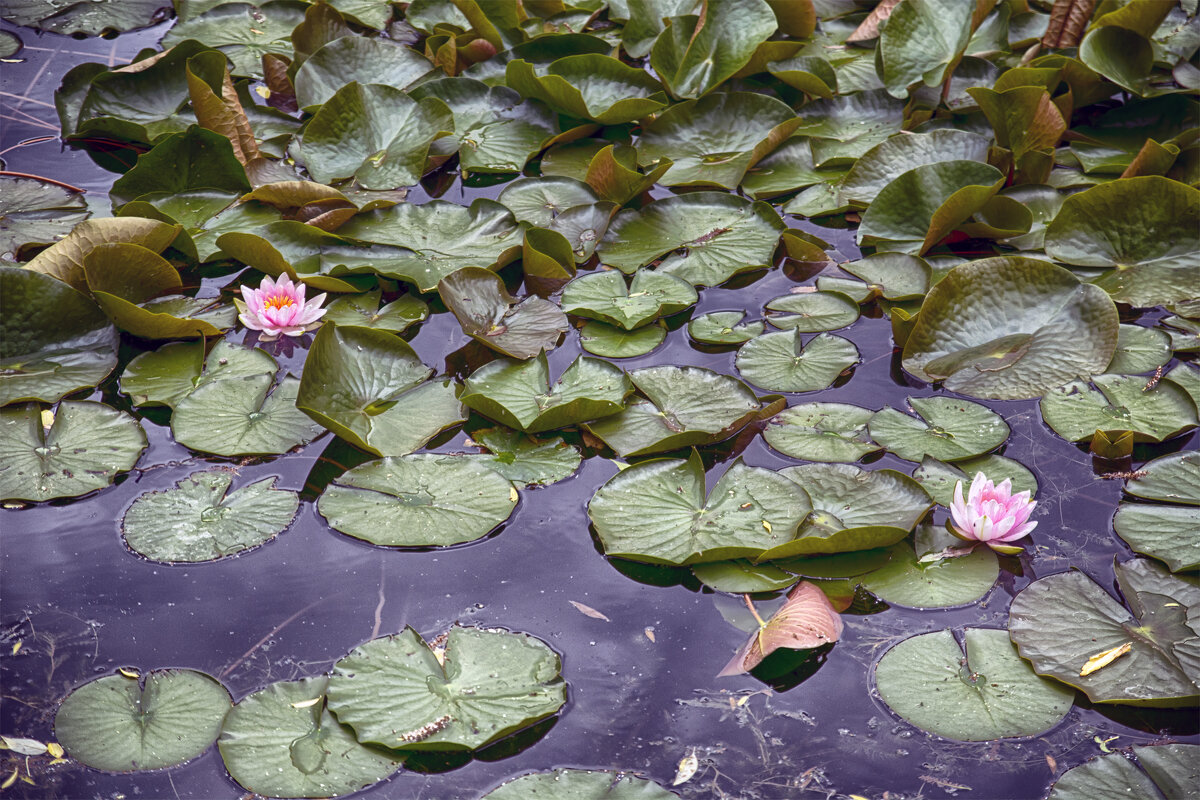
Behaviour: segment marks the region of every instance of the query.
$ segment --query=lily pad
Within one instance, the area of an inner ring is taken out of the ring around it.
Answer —
[[[604,271],[583,275],[575,279],[565,287],[562,298],[562,310],[568,313],[609,323],[629,331],[642,326],[655,319],[679,312],[694,304],[699,297],[690,283],[678,277],[647,270],[638,270],[627,287],[623,274],[616,271]]]
[[[800,486],[777,473],[762,468],[745,466],[737,459],[705,498],[705,468],[696,450],[687,460],[659,459],[642,462],[620,472],[601,487],[589,503],[588,513],[607,555],[652,564],[681,565],[753,557],[791,540],[797,528],[811,509],[806,493]]]
[[[757,593],[778,591],[792,586],[796,581],[796,575],[771,564],[755,564],[745,559],[701,563],[692,565],[692,572],[698,580],[706,586],[717,591],[731,593]]]
[[[396,333],[401,333],[414,324],[425,320],[429,313],[428,305],[414,294],[408,293],[380,307],[381,293],[378,288],[365,293],[340,297],[330,303],[323,318],[326,322],[338,325],[364,327]]]
[[[34,179],[0,175],[0,256],[15,257],[25,245],[50,244],[64,237],[78,224],[90,216],[90,212],[81,194],[58,185]]]
[[[786,294],[768,301],[765,308],[766,318],[774,327],[808,333],[834,330],[848,326],[859,318],[858,304],[841,293],[825,291]]]
[[[1010,636],[1037,671],[1084,691],[1092,702],[1167,707],[1192,706],[1200,692],[1200,625],[1188,611],[1200,604],[1200,588],[1172,576],[1164,568],[1145,558],[1114,564],[1115,577],[1128,608],[1120,604],[1082,572],[1075,571],[1043,577],[1020,592],[1011,603],[1009,626]],[[1086,675],[1080,674],[1091,659],[1129,643],[1128,652]]]
[[[80,291],[87,292],[83,258],[97,245],[107,243],[134,243],[156,253],[162,252],[173,242],[182,229],[181,225],[170,225],[159,221],[134,217],[117,217],[85,220],[74,228],[69,235],[40,253],[24,267],[29,270],[46,274],[65,282]]]
[[[532,797],[553,797],[557,800],[669,800],[677,796],[653,782],[627,773],[616,771],[565,769],[529,774],[503,783],[485,795],[486,800],[528,800]]]
[[[943,380],[946,389],[988,399],[1022,399],[1038,396],[1074,378],[1102,372],[1114,355],[1119,328],[1115,305],[1096,288],[1080,282],[1068,271],[1042,261],[1020,257],[1001,257],[981,260],[955,267],[931,290],[904,347],[904,368],[923,380]]]
[[[128,414],[99,403],[62,401],[53,413],[51,423],[47,425],[47,413],[37,404],[16,405],[0,409],[0,499],[44,501],[56,498],[78,496],[110,485],[117,475],[132,468],[147,445],[146,435],[137,420]]]
[[[217,739],[223,719],[231,704],[228,690],[212,677],[192,670],[156,670],[139,677],[128,677],[124,674],[106,676],[77,687],[61,704],[55,718],[55,734],[70,757],[94,768],[114,772],[124,772],[159,769],[183,763],[203,753]]]
[[[850,404],[818,402],[791,406],[770,420],[763,430],[763,437],[772,448],[792,457],[814,462],[853,462],[883,448],[871,440],[867,427],[875,411]]]
[[[630,390],[629,380],[621,369],[599,359],[581,357],[572,362],[557,381],[551,384],[548,361],[544,353],[526,362],[501,359],[486,364],[467,378],[460,400],[472,409],[509,427],[532,433],[568,427],[619,412],[624,406],[624,399]]]
[[[380,545],[398,547],[446,546],[479,539],[492,531],[508,518],[517,502],[517,494],[510,481],[482,464],[453,456],[426,453],[385,458],[368,462],[343,473],[319,498],[317,508],[333,528],[352,537]]]
[[[120,377],[121,391],[128,395],[135,406],[162,405],[173,407],[198,386],[212,381],[263,375],[272,376],[278,371],[276,361],[263,350],[236,345],[225,339],[219,339],[205,357],[205,341],[166,344],[155,351],[141,353],[130,362]]]
[[[650,65],[675,97],[696,98],[708,93],[745,66],[754,55],[756,48],[777,30],[779,23],[770,5],[764,0],[708,0],[700,16],[690,14],[665,19],[665,28],[655,41],[650,53]]]
[[[1105,290],[1116,300],[1138,306],[1151,306],[1184,300],[1195,295],[1195,287],[1200,278],[1200,236],[1190,221],[1200,214],[1200,190],[1164,177],[1143,175],[1096,186],[1067,198],[1057,216],[1046,229],[1045,244],[1047,256],[1066,264],[1109,270],[1091,281]]]
[[[644,71],[627,65],[612,56],[592,53],[566,56],[540,68],[521,58],[507,63],[505,83],[525,97],[542,101],[553,108],[572,117],[591,120],[608,126],[640,119],[664,108],[668,102],[660,84]]]
[[[0,17],[14,24],[60,34],[94,36],[110,31],[121,32],[149,26],[164,19],[171,3],[166,0],[92,0],[85,2],[58,2],[51,4],[37,0],[15,0],[6,3]]]
[[[1175,572],[1193,569],[1200,565],[1200,543],[1194,533],[1200,529],[1200,508],[1193,506],[1156,505],[1137,503],[1121,503],[1113,519],[1114,530],[1135,552],[1154,557],[1164,562]]]
[[[813,510],[802,523],[794,540],[767,551],[755,560],[767,561],[805,555],[848,552],[889,546],[904,538],[932,506],[932,501],[916,482],[907,476],[892,470],[867,471],[849,464],[807,464],[782,470],[781,474],[802,486],[810,497]]]
[[[537,178],[520,178],[505,185],[496,200],[512,211],[516,220],[540,228],[548,228],[557,217],[572,207],[595,203],[600,199],[589,185],[573,178],[554,176],[544,176]]]
[[[441,279],[463,267],[490,268],[506,264],[519,255],[522,242],[521,230],[509,209],[493,201],[481,198],[474,201],[469,208],[442,201],[432,201],[423,205],[402,204],[358,215],[338,230],[341,235],[366,241],[411,248],[415,253],[393,267],[394,277],[402,277],[415,283],[421,292],[433,291]]]
[[[1200,505],[1200,455],[1194,452],[1184,452],[1167,454],[1148,463],[1140,470],[1145,473],[1128,481],[1125,487],[1126,492],[1141,498],[1193,505]]]
[[[366,189],[389,189],[416,184],[424,173],[430,145],[442,135],[454,129],[453,116],[444,102],[433,97],[415,101],[399,89],[385,85],[349,83],[323,104],[306,127],[297,153],[315,181],[326,183],[352,176]]]
[[[946,462],[954,462],[982,455],[997,448],[1007,440],[1011,429],[1000,416],[981,404],[945,397],[909,398],[907,402],[918,418],[892,408],[885,408],[875,414],[868,427],[874,440],[902,459],[921,462],[927,455]]]
[[[764,408],[762,403],[741,381],[698,367],[657,366],[634,370],[627,377],[646,399],[634,398],[621,412],[587,424],[587,429],[623,457],[656,453],[722,441],[747,425]]]
[[[455,272],[439,281],[438,294],[449,310],[453,312],[464,332],[481,343],[501,353],[520,359],[528,359],[544,351],[552,350],[569,327],[565,314],[555,303],[532,295],[520,301],[508,294],[501,278],[492,271],[475,267],[468,267]]]
[[[574,474],[583,460],[578,448],[565,442],[562,437],[542,439],[506,428],[496,427],[472,432],[472,439],[475,444],[489,451],[486,455],[473,456],[474,460],[486,465],[518,486],[534,486],[549,485],[565,479]]]
[[[325,693],[329,678],[321,676],[302,680],[275,683],[242,699],[229,712],[222,727],[218,747],[229,775],[248,791],[268,797],[293,798],[326,798],[352,793],[383,780],[399,769],[401,760],[395,752],[360,744],[350,727],[339,723],[326,706]]]
[[[748,341],[762,334],[765,328],[764,323],[755,321],[745,322],[746,311],[719,311],[708,313],[694,318],[688,322],[688,333],[691,338],[703,344],[723,345],[740,344]]]
[[[447,635],[443,659],[436,657],[432,648],[410,627],[398,634],[366,642],[336,663],[329,681],[328,703],[340,721],[353,727],[359,741],[415,750],[474,750],[556,713],[566,701],[566,686],[560,674],[560,658],[548,645],[533,636],[494,629],[454,626]]]
[[[973,28],[972,19],[977,7],[952,0],[921,0],[916,3],[902,5],[893,9],[880,33],[878,49],[880,73],[890,94],[900,98],[908,96],[910,85],[920,82],[928,86],[938,86],[944,82],[968,46]]]
[[[735,363],[740,374],[753,384],[769,391],[806,392],[826,389],[841,375],[860,361],[860,355],[854,344],[845,338],[825,333],[813,337],[806,343],[802,340],[801,329],[791,331],[767,333],[748,341],[738,352]]]
[[[769,198],[818,184],[838,184],[846,174],[845,166],[815,167],[812,142],[807,136],[793,136],[764,157],[756,161],[746,172],[742,180],[741,187],[744,192],[755,199]]]
[[[169,47],[188,39],[198,40],[225,53],[232,63],[233,74],[254,77],[262,77],[262,60],[264,55],[275,54],[289,57],[293,54],[292,32],[305,18],[304,5],[288,2],[269,2],[259,6],[241,3],[227,3],[178,24],[168,31],[161,42],[163,47]]]
[[[1160,381],[1149,389],[1146,376],[1112,375],[1095,375],[1091,381],[1096,389],[1081,381],[1075,381],[1049,391],[1042,399],[1040,405],[1043,418],[1054,431],[1069,441],[1081,441],[1091,438],[1096,431],[1133,431],[1135,442],[1160,442],[1200,425],[1195,403],[1185,390],[1169,380]]]
[[[321,327],[310,349],[295,399],[296,408],[350,443],[378,456],[404,455],[415,451],[443,430],[463,422],[466,416],[452,381],[429,380],[433,373],[404,340],[387,332],[358,327],[344,327],[328,324]]]
[[[841,269],[859,278],[886,300],[898,301],[925,297],[932,282],[931,269],[924,259],[906,254],[886,252],[838,265]]]
[[[860,584],[878,598],[890,604],[914,608],[946,608],[974,603],[986,595],[995,583],[1000,571],[996,555],[989,547],[977,547],[966,554],[953,553],[939,558],[940,553],[919,553],[910,542],[900,542],[889,548],[890,558],[887,564],[856,579]],[[943,531],[944,539],[952,538]]]
[[[597,249],[601,262],[629,273],[666,255],[658,270],[676,275],[696,285],[716,285],[741,272],[770,265],[784,224],[772,207],[763,201],[753,202],[727,193],[699,192],[659,200],[640,210],[626,210],[617,215]]]
[[[950,629],[919,635],[903,641],[885,653],[875,669],[875,683],[881,697],[893,711],[917,727],[947,738],[968,741],[985,741],[1004,738],[1034,736],[1054,727],[1073,706],[1074,692],[1038,676],[1020,656],[1004,630],[966,628],[961,646]]]
[[[61,281],[47,275],[15,267],[0,267],[0,406],[22,400],[56,401],[66,394],[95,385],[104,380],[116,365],[117,333],[102,311],[87,297]]]
[[[948,508],[952,503],[956,484],[961,481],[966,492],[977,473],[981,472],[996,485],[1007,479],[1011,481],[1013,493],[1029,491],[1031,496],[1037,493],[1038,483],[1034,475],[1018,461],[994,454],[990,454],[958,461],[952,465],[927,456],[914,471],[912,476],[936,502]]]
[[[1172,356],[1170,336],[1164,330],[1129,324],[1120,324],[1118,332],[1118,338],[1113,357],[1104,372],[1118,374],[1133,374],[1149,372],[1166,364]]]
[[[796,650],[811,650],[836,642],[843,632],[843,622],[825,593],[816,584],[801,581],[788,594],[783,606],[755,631],[718,675],[718,677],[742,674],[755,668],[773,652],[781,648]]]
[[[1137,798],[1141,800],[1166,800],[1173,797],[1189,797],[1200,776],[1196,766],[1200,748],[1196,745],[1176,743],[1148,746],[1133,746],[1132,752],[1145,772],[1141,771],[1128,756],[1121,752],[1110,753],[1068,770],[1060,776],[1051,789],[1047,800],[1117,800],[1121,798]]]
[[[294,77],[296,100],[300,108],[311,109],[327,102],[347,83],[387,85],[404,90],[435,67],[428,59],[411,49],[384,39],[358,36],[343,36],[325,44],[305,59]]]
[[[818,169],[851,164],[877,145],[900,131],[904,120],[904,102],[890,96],[882,89],[854,92],[812,102],[805,106],[800,127],[794,133],[810,137],[814,164]],[[832,192],[835,198],[838,193],[835,188]]]
[[[580,346],[589,353],[607,358],[628,358],[644,355],[654,350],[665,340],[667,331],[662,323],[650,324],[630,331],[594,320],[586,323],[579,331]]]
[[[664,186],[715,186],[734,190],[742,180],[748,169],[781,144],[800,123],[794,112],[783,102],[766,95],[747,92],[728,92],[674,105],[645,126],[638,142],[640,163],[652,166],[667,158],[673,163],[657,181]]]
[[[886,186],[899,174],[920,166],[947,161],[971,161],[986,162],[989,142],[987,138],[971,131],[949,129],[917,134],[897,134],[879,143],[863,154],[848,171],[840,186],[841,196],[844,201],[869,206]]]
[[[151,560],[165,562],[200,562],[216,560],[263,544],[290,525],[299,508],[299,498],[295,492],[274,489],[275,477],[266,478],[229,493],[233,475],[228,471],[214,470],[195,473],[179,481],[174,489],[142,494],[131,505],[122,522],[123,535],[130,549]]]
[[[288,374],[274,388],[274,375],[258,375],[217,380],[200,385],[177,403],[171,421],[172,431],[176,441],[194,450],[224,456],[281,454],[312,441],[324,432],[324,427],[315,423],[296,407],[300,381]]]

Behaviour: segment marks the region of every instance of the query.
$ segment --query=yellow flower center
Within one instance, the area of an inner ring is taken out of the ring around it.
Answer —
[[[264,310],[268,310],[272,308],[279,309],[289,307],[294,304],[292,298],[286,295],[277,295],[264,300]]]

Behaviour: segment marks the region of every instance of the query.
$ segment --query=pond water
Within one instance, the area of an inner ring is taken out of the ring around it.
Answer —
[[[1039,798],[1055,775],[1112,747],[1163,741],[1200,741],[1195,712],[1090,706],[1083,696],[1058,726],[1037,738],[981,743],[950,742],[922,732],[890,712],[872,691],[872,666],[889,646],[916,633],[966,626],[1005,628],[1011,597],[1036,578],[1074,567],[1112,588],[1112,561],[1132,554],[1111,529],[1122,483],[1096,476],[1090,454],[1048,430],[1034,401],[989,402],[1013,430],[1002,452],[1033,470],[1039,482],[1037,529],[1025,555],[1001,559],[1001,579],[981,603],[951,610],[859,609],[845,615],[846,633],[827,655],[785,685],[770,687],[750,676],[714,677],[746,637],[722,615],[740,613],[731,598],[701,587],[689,572],[609,562],[589,528],[586,502],[618,469],[610,459],[594,454],[571,479],[523,493],[516,511],[494,535],[467,545],[419,553],[374,547],[336,533],[317,514],[313,501],[332,478],[368,457],[328,434],[298,452],[272,459],[200,458],[172,440],[164,412],[137,410],[151,442],[136,469],[92,496],[2,512],[3,645],[0,732],[50,741],[54,708],[71,687],[119,667],[188,667],[219,677],[237,699],[274,681],[321,674],[355,645],[409,625],[431,637],[457,621],[533,633],[561,654],[570,699],[560,715],[466,758],[427,758],[362,794],[382,798],[474,798],[509,776],[561,766],[622,768],[670,785],[679,760],[695,749],[701,770],[677,791],[686,798],[918,797]],[[302,491],[302,510],[289,530],[259,550],[210,564],[173,567],[142,560],[124,547],[119,522],[134,499],[213,463],[234,466],[236,486],[277,475],[279,488]],[[113,177],[54,139],[21,147],[21,141],[57,134],[51,94],[64,71],[82,60],[121,61],[157,39],[159,28],[107,40],[80,40],[20,31],[26,47],[3,71],[3,151],[7,170],[37,174],[86,188],[98,202]],[[32,798],[233,797],[244,792],[227,776],[215,748],[184,766],[160,772],[112,776],[68,762],[36,775],[37,787],[18,782],[8,793]],[[841,333],[855,342],[863,359],[848,380],[802,401],[836,400],[876,408],[939,392],[902,374],[887,318],[865,316]],[[494,356],[464,335],[452,314],[439,312],[405,336],[428,365],[460,376]],[[765,303],[814,277],[790,264],[705,290],[692,314],[743,308],[758,318]],[[700,348],[688,339],[685,314],[671,318],[665,344],[646,356],[618,361],[626,369],[659,364],[697,365],[735,376],[734,349]],[[704,451],[709,463],[739,455],[749,464],[777,469],[799,462],[774,452],[753,427],[730,442]],[[852,232],[787,216],[788,225],[814,232],[834,245],[843,261],[857,256]],[[114,378],[137,352],[127,345],[118,368],[92,397],[131,411]],[[293,347],[263,346],[299,375],[311,335]],[[1134,464],[1197,444],[1195,433],[1156,448],[1138,446]],[[457,183],[441,196],[459,203],[496,195],[502,186],[474,188]],[[560,370],[582,352],[576,334],[549,355],[552,370]],[[468,433],[459,431],[434,441],[435,452],[463,452]],[[871,467],[911,471],[914,464],[884,454]],[[237,282],[235,273],[205,279],[213,288]],[[584,615],[573,603],[583,604],[607,619]],[[521,272],[502,271],[512,289]]]

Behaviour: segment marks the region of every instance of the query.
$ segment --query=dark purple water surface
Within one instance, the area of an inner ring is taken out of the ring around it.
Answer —
[[[960,626],[1005,627],[1010,598],[1036,577],[1076,567],[1111,587],[1113,558],[1132,555],[1110,528],[1122,484],[1095,477],[1089,455],[1048,431],[1034,402],[991,403],[1013,429],[1003,453],[1033,469],[1040,483],[1037,530],[1025,558],[1004,560],[1000,582],[982,602],[966,608],[920,612],[893,607],[871,615],[846,615],[846,633],[811,677],[780,693],[750,677],[714,678],[746,636],[721,617],[730,599],[703,589],[685,572],[613,565],[600,554],[587,525],[586,504],[597,487],[618,471],[611,461],[593,456],[570,480],[522,494],[518,508],[501,531],[478,543],[432,552],[398,552],[370,546],[331,531],[311,502],[331,477],[365,457],[328,435],[298,453],[240,467],[233,487],[277,475],[280,487],[304,491],[305,502],[293,527],[259,550],[211,564],[172,567],[141,560],[122,545],[118,521],[140,493],[167,488],[204,465],[235,460],[197,457],[172,441],[164,414],[140,414],[151,443],[137,468],[108,489],[83,499],[1,512],[4,640],[0,652],[0,733],[50,740],[53,708],[73,686],[121,666],[194,668],[218,676],[238,699],[274,681],[318,674],[363,641],[410,626],[431,637],[455,622],[500,626],[536,635],[561,652],[570,701],[557,718],[462,761],[427,764],[362,793],[376,798],[435,799],[474,798],[506,777],[561,766],[627,769],[669,785],[678,761],[695,748],[702,770],[678,791],[687,798],[917,797],[1039,798],[1056,774],[1111,747],[1174,739],[1197,741],[1195,713],[1076,706],[1057,728],[1038,738],[976,744],[946,741],[923,733],[891,714],[870,689],[870,667],[889,646],[912,634]],[[20,33],[27,47],[0,75],[6,169],[44,175],[87,188],[100,199],[113,177],[55,141],[13,147],[23,140],[57,133],[51,94],[65,70],[86,59],[117,63],[158,38],[157,30],[101,41]],[[216,749],[185,765],[165,772],[113,776],[66,763],[9,792],[30,797],[236,797],[245,793],[226,776]],[[836,400],[877,408],[936,392],[907,384],[896,362],[887,319],[862,319],[840,333],[858,344],[863,362],[844,386],[790,400]],[[764,303],[796,286],[796,272],[778,269],[735,281],[740,288],[705,288],[695,312],[747,308],[756,316]],[[442,312],[424,323],[411,342],[427,364],[452,371],[480,357],[451,315]],[[736,376],[733,350],[701,352],[677,324],[658,351],[618,362],[627,369],[655,364],[695,364]],[[747,463],[776,469],[793,464],[755,436],[737,440]],[[852,233],[789,218],[790,225],[819,233],[849,259],[856,254]],[[573,333],[549,357],[559,370],[581,352]],[[459,203],[498,192],[458,185],[443,196]],[[1136,461],[1197,444],[1195,436],[1139,453]],[[129,408],[110,379],[93,398]],[[887,455],[871,466],[911,472],[913,464]],[[581,615],[568,601],[583,603],[607,615],[608,622]],[[439,443],[440,451],[462,451],[461,431]],[[303,345],[279,359],[300,372]]]

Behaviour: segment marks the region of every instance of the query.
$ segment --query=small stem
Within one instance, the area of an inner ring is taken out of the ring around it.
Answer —
[[[743,594],[744,602],[757,622],[760,628],[765,628],[767,624],[761,617],[753,604],[749,594]]]
[[[0,176],[6,176],[32,179],[55,185],[80,194],[86,193],[86,189],[74,186],[63,182],[37,175],[20,172],[0,170]]]

